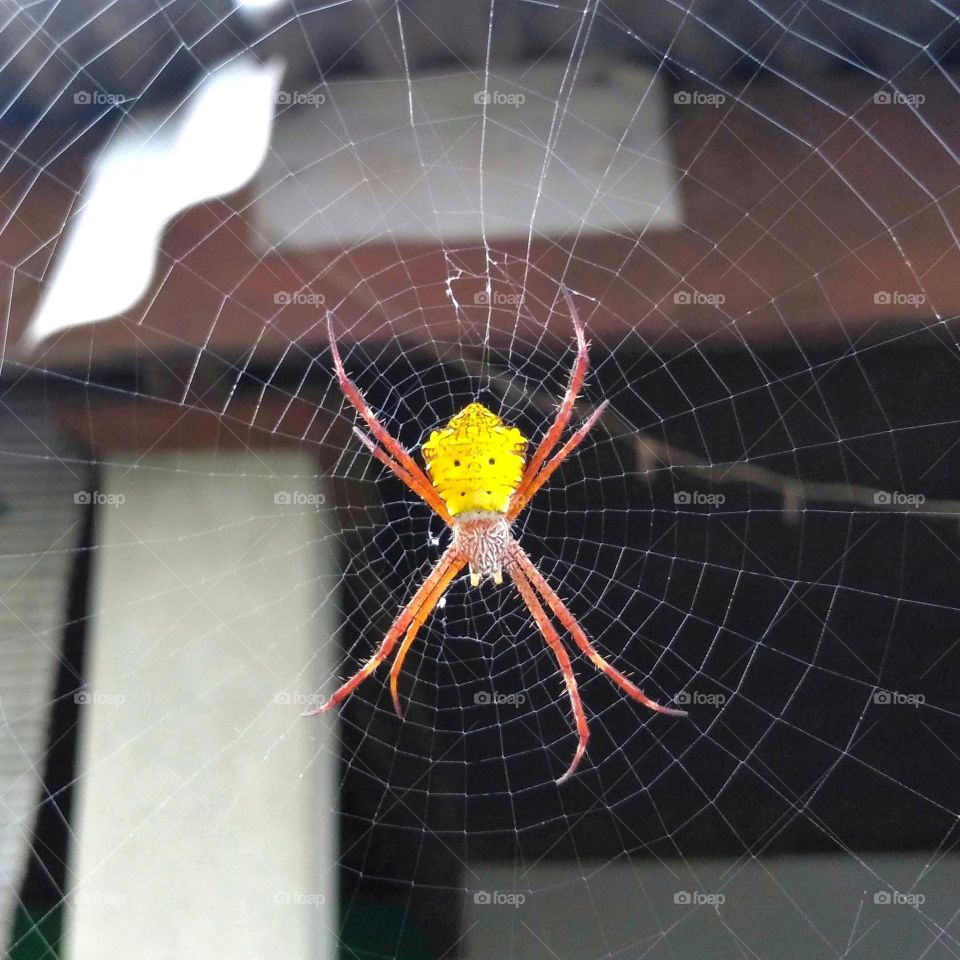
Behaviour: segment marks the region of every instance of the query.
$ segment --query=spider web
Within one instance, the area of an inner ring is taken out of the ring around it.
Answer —
[[[34,241],[5,244],[8,412],[25,392],[64,428],[64,446],[29,455],[40,464],[69,464],[92,490],[132,473],[174,512],[191,477],[214,499],[237,497],[268,479],[291,491],[324,490],[326,519],[305,553],[268,546],[225,560],[224,576],[280,577],[277,595],[258,613],[279,616],[297,586],[309,583],[317,602],[300,625],[316,631],[317,656],[295,648],[260,712],[289,711],[279,737],[255,754],[238,727],[195,754],[197,776],[228,754],[267,774],[301,721],[286,690],[328,694],[363,662],[448,543],[442,523],[349,434],[355,416],[333,380],[322,320],[332,310],[346,367],[392,434],[411,450],[468,402],[481,401],[536,441],[550,423],[573,361],[575,342],[561,291],[570,289],[593,343],[577,420],[608,399],[610,412],[517,521],[515,535],[606,657],[659,702],[688,708],[688,719],[663,718],[632,702],[577,654],[573,662],[593,737],[577,776],[557,787],[577,743],[559,669],[514,589],[457,579],[422,630],[399,681],[405,718],[394,717],[384,666],[341,707],[332,735],[297,760],[302,778],[332,770],[339,816],[340,935],[348,947],[398,913],[374,956],[669,957],[956,957],[956,920],[958,534],[955,171],[954,17],[941,5],[659,3],[639,14],[624,5],[505,4],[502,0],[452,13],[430,4],[292,6],[254,12],[208,4],[91,5],[82,17],[61,2],[5,10],[4,70],[9,73],[5,234],[31,231]],[[50,276],[53,250],[84,198],[87,170],[71,158],[111,143],[128,111],[111,101],[78,115],[73,94],[87,88],[173,113],[224,60],[290,56],[276,123],[292,124],[238,200],[206,202],[168,229],[149,294],[120,321],[87,325],[30,353],[18,346],[24,295]],[[97,539],[125,506],[100,503],[94,530],[67,549],[79,571],[183,541],[179,583],[202,594],[210,580],[192,558],[281,513],[274,504],[168,536],[129,525],[120,540]],[[53,723],[49,747],[32,755],[8,708],[6,734],[43,785],[38,807],[11,819],[10,837],[30,835],[47,821],[82,847],[71,806],[99,776],[62,755],[61,740],[83,732],[84,713]],[[46,645],[58,648],[62,677],[48,699],[51,716],[83,686],[75,646],[124,608],[149,621],[164,585],[106,603],[83,582]],[[68,898],[35,837],[34,881],[8,877],[21,911],[12,949],[58,948],[49,926]],[[327,161],[297,139],[316,117],[339,134],[336,155],[363,172],[354,188],[378,219],[357,225]],[[429,83],[485,94],[456,117],[465,138],[442,138],[424,103]],[[269,635],[262,650],[233,649],[229,675],[251,679],[289,640]],[[171,660],[219,650],[215,626],[163,640]],[[157,785],[134,831],[150,856],[151,821],[190,785]],[[595,102],[577,95],[607,83],[617,90],[622,127],[613,138]],[[355,110],[358,87],[400,92],[406,110]],[[220,697],[221,682],[204,672],[180,699],[186,711]],[[117,86],[102,64],[114,43],[139,47]],[[636,201],[636,165],[668,177],[665,193]],[[662,127],[639,148],[631,137],[658,102]],[[262,453],[277,447],[316,460],[285,470]],[[174,708],[157,721],[173,745],[188,738]],[[122,676],[138,691],[153,665],[132,661]],[[141,429],[153,439],[131,460],[117,452]],[[218,806],[198,834],[214,844],[225,822]],[[333,232],[346,241],[313,257],[310,243]],[[200,304],[172,324],[170,303],[187,304],[193,288]],[[617,68],[640,72],[631,87],[610,79]],[[118,39],[99,33],[108,14],[119,17]],[[183,424],[218,422],[197,439]],[[293,512],[313,524],[309,502]]]

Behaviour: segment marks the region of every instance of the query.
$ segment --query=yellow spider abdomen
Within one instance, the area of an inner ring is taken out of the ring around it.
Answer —
[[[479,403],[472,403],[451,419],[446,427],[432,432],[422,451],[430,479],[453,517],[471,511],[487,511],[506,514],[509,508],[510,498],[518,486],[523,472],[527,440],[517,428],[505,426],[499,417]]]

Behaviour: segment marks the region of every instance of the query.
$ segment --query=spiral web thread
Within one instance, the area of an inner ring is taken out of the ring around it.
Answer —
[[[556,664],[512,587],[471,589],[460,577],[422,630],[401,678],[405,720],[394,719],[383,667],[342,708],[338,737],[343,765],[345,904],[363,899],[367,882],[388,880],[401,903],[415,901],[417,884],[440,863],[442,893],[468,895],[477,884],[473,864],[495,859],[509,863],[524,901],[508,923],[535,932],[546,956],[565,954],[537,899],[575,890],[598,956],[668,955],[696,914],[711,913],[719,956],[753,956],[751,913],[735,903],[738,877],[759,869],[765,894],[788,899],[811,956],[866,956],[888,921],[884,899],[900,895],[910,937],[903,957],[956,956],[954,905],[921,895],[951,861],[960,802],[956,789],[956,582],[960,569],[954,499],[956,326],[935,307],[924,269],[903,253],[901,265],[916,291],[909,324],[852,333],[828,310],[826,343],[807,342],[783,322],[771,344],[723,341],[715,334],[647,337],[635,317],[656,312],[640,290],[628,312],[612,307],[618,334],[592,338],[591,369],[575,422],[606,398],[611,411],[518,521],[515,534],[603,652],[659,702],[687,705],[689,720],[661,718],[630,702],[578,654],[573,661],[593,735],[583,768],[560,792],[554,783],[575,749],[571,713]],[[347,298],[364,304],[360,320],[338,323],[345,364],[389,430],[411,450],[464,405],[479,399],[536,440],[551,421],[574,355],[561,289],[572,289],[588,331],[597,303],[577,282],[594,267],[613,288],[621,278],[575,251],[545,267],[535,257],[534,220],[518,245],[489,240],[444,245],[445,274],[422,282],[418,252],[396,253],[418,310],[376,300],[363,282],[329,283],[361,250],[358,243],[317,276],[300,276],[304,289],[336,289],[325,301],[336,317]],[[871,66],[822,23],[751,3],[749,16],[770,35],[762,51],[737,38],[710,5],[662,4],[665,29],[641,39],[614,8],[591,4],[566,10],[574,31],[556,90],[551,138],[542,143],[544,178],[578,83],[611,39],[671,85],[724,95],[726,107],[740,106],[849,191],[845,199],[899,250],[909,225],[889,219],[809,129],[791,128],[751,96],[761,74],[842,117],[848,129],[886,155],[901,184],[919,190],[956,248],[947,193],[861,116],[863,104],[835,103],[782,50],[806,51],[887,91],[907,91],[918,70],[957,91],[933,50],[942,39],[931,3],[924,36],[841,5],[823,4],[859,32],[913,51],[896,72]],[[344,678],[361,663],[447,544],[447,532],[429,509],[380,467],[348,433],[354,417],[332,378],[329,353],[289,341],[273,364],[219,356],[215,347],[183,345],[191,361],[179,407],[192,406],[193,379],[208,358],[225,368],[224,421],[238,428],[257,421],[265,404],[304,401],[317,410],[309,438],[289,433],[282,419],[267,430],[315,452],[355,498],[322,543],[346,561],[336,577],[317,584],[319,599],[337,608]],[[864,888],[841,907],[846,941],[813,900],[795,897],[770,859],[783,851],[829,852],[854,869]],[[675,893],[631,933],[608,924],[600,896],[604,865],[661,862]],[[151,387],[104,384],[93,370],[64,372],[26,361],[7,343],[6,375],[41,374],[49,396],[66,389],[82,400],[151,398]],[[691,64],[680,40],[693,24],[740,65],[719,80]],[[951,172],[957,168],[955,137],[905,94],[901,99]],[[415,11],[387,8],[397,73],[413,83],[407,43]],[[488,6],[481,84],[495,76],[503,3]],[[923,849],[923,866],[908,875],[872,853],[886,844]],[[730,857],[728,870],[696,901],[698,857]],[[375,838],[395,838],[412,859],[383,868]],[[464,309],[459,299],[487,287],[505,298],[489,310]],[[66,87],[88,68],[54,49]],[[319,7],[290,16],[313,29],[334,11]],[[348,802],[373,785],[384,795],[372,806]],[[46,20],[22,11],[13,15],[42,36]],[[318,83],[328,109],[337,110],[337,84]],[[231,403],[241,384],[254,402],[240,415]],[[720,307],[726,332],[751,319]],[[7,202],[10,226],[32,180]],[[290,684],[309,674],[311,663],[290,662]],[[437,317],[456,317],[456,337],[438,331]],[[236,670],[256,670],[256,658],[241,651]],[[821,278],[829,263],[804,276],[832,296]],[[916,364],[914,394],[903,379],[903,364]],[[223,490],[249,478],[222,471]],[[170,460],[133,469],[180,471]],[[214,527],[193,532],[198,541],[223,535]],[[13,274],[34,268],[26,261],[4,264]],[[788,291],[767,298],[774,316]],[[741,219],[760,215],[761,193]],[[274,331],[276,317],[264,314],[263,334]],[[525,17],[549,16],[531,3]],[[646,231],[628,240],[644,250]],[[420,129],[413,105],[405,122]]]

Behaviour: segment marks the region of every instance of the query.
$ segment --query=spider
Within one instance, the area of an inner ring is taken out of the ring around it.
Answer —
[[[511,523],[599,420],[608,402],[602,403],[556,451],[588,371],[588,345],[571,295],[564,289],[563,293],[573,324],[578,352],[555,419],[527,463],[525,459],[527,440],[516,427],[506,426],[498,416],[479,403],[471,403],[451,419],[445,428],[433,431],[421,450],[426,466],[426,474],[375,415],[345,371],[335,339],[331,315],[327,316],[329,340],[337,378],[343,393],[369,427],[372,437],[355,425],[352,430],[369,453],[389,469],[440,516],[452,531],[452,540],[424,582],[394,620],[375,653],[319,707],[303,715],[314,716],[338,705],[378,668],[403,636],[390,672],[390,690],[396,713],[403,718],[397,684],[404,660],[424,622],[464,566],[468,566],[471,586],[477,587],[485,576],[502,585],[506,569],[559,665],[574,714],[578,743],[572,762],[556,783],[562,783],[574,773],[585,753],[590,731],[569,656],[543,606],[544,601],[591,663],[632,698],[662,715],[685,716],[687,712],[658,705],[600,655],[571,611],[546,580],[511,533]]]

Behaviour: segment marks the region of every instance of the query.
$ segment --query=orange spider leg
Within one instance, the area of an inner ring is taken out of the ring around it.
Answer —
[[[565,628],[573,637],[581,651],[589,658],[596,668],[604,673],[630,696],[650,709],[666,715],[677,716],[687,716],[686,711],[663,706],[648,697],[624,675],[606,661],[590,643],[585,633],[574,616],[539,571],[529,557],[518,544],[514,543],[511,548],[511,557],[528,578],[536,590],[544,599]]]
[[[425,487],[381,448],[376,445],[366,434],[355,425],[352,430],[371,455],[377,459],[393,472],[412,490],[416,493],[435,510],[448,525],[452,523],[452,517],[446,507],[439,498],[433,486]],[[437,503],[432,502],[436,499]]]
[[[359,390],[347,375],[340,356],[333,330],[332,315],[328,312],[327,319],[329,341],[339,384],[343,393],[366,422],[374,435],[383,445],[392,457],[379,458],[420,496],[449,524],[452,519],[446,507],[427,477],[402,445],[391,435],[366,403]],[[403,467],[403,473],[396,471],[396,463]],[[411,478],[416,481],[419,489],[410,485]]]
[[[579,445],[602,415],[608,405],[609,401],[604,401],[597,408],[543,468],[531,481],[524,490],[515,492],[511,501],[508,519],[512,521],[517,517],[530,500],[574,449]]]
[[[573,760],[567,770],[556,782],[560,784],[569,778],[576,770],[585,752],[589,736],[589,729],[570,659],[560,640],[559,635],[551,622],[524,573],[517,565],[510,563],[507,568],[540,631],[553,653],[560,667],[574,714],[579,741]]]
[[[577,343],[577,356],[569,378],[568,385],[554,421],[525,468],[523,475],[514,497],[522,497],[531,482],[555,446],[569,421],[578,395],[586,374],[588,362],[587,344],[574,302],[568,290],[564,287],[562,291],[572,319]]]
[[[426,605],[436,585],[446,577],[451,569],[459,563],[461,568],[465,561],[451,545],[443,554],[432,571],[394,621],[375,654],[349,679],[342,684],[321,707],[305,712],[303,716],[314,716],[334,707],[352,693],[367,677],[371,675],[390,653],[399,638],[418,614],[424,609],[424,618],[429,611]]]
[[[452,581],[467,563],[466,557],[458,556],[452,565],[435,584],[429,595],[415,614],[404,639],[398,651],[390,672],[390,690],[397,716],[403,719],[398,690],[398,681],[404,660],[420,629],[447,589]]]

